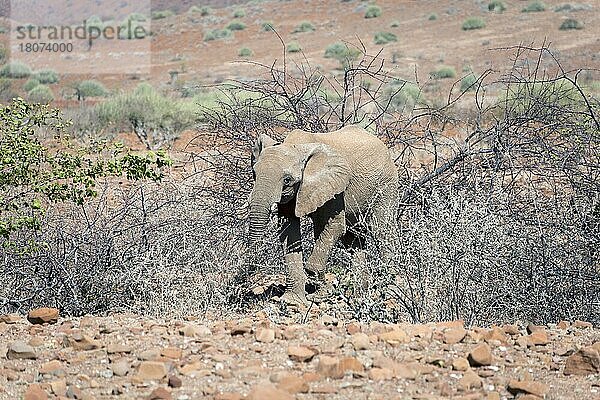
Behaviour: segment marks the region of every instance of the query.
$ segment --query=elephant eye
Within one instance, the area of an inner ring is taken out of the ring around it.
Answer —
[[[291,176],[285,176],[283,179],[283,181],[284,185],[289,186],[291,184],[293,180]]]

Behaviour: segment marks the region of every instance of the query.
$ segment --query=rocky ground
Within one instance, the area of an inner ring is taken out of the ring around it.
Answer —
[[[583,321],[563,322],[547,326],[526,326],[509,325],[488,328],[464,327],[462,321],[421,325],[344,322],[316,311],[311,322],[299,325],[294,318],[274,324],[263,311],[245,319],[229,320],[176,320],[164,321],[131,315],[116,315],[105,317],[59,318],[55,309],[36,309],[27,316],[11,315],[0,316],[0,399],[44,399],[245,399],[447,399],[600,399],[600,330]]]

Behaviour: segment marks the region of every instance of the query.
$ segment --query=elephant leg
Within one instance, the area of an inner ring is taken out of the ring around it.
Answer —
[[[394,250],[399,245],[399,235],[397,221],[397,196],[395,192],[381,198],[376,207],[374,208],[371,223],[371,228],[381,255],[382,262],[387,267],[391,267],[392,257]]]
[[[326,264],[331,251],[336,243],[345,232],[346,227],[345,218],[343,195],[340,194],[327,202],[311,216],[314,225],[315,243],[314,248],[307,262],[307,270],[316,276],[317,282],[317,290],[313,296],[315,301],[322,301],[327,297],[330,291],[330,286],[326,284],[325,279]]]
[[[370,280],[370,276],[367,265],[366,242],[366,233],[357,226],[348,229],[343,239],[343,244],[350,253],[352,262],[352,269],[360,279],[359,288],[365,292],[368,288]]]
[[[294,216],[289,217],[285,217],[280,234],[280,239],[283,246],[286,269],[286,290],[281,299],[287,303],[294,304],[308,304],[305,293],[306,275],[303,268],[302,255],[302,248],[300,228],[300,219]]]

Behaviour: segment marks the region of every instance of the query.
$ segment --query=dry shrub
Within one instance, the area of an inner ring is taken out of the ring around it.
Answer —
[[[399,216],[400,236],[382,244],[368,243],[367,265],[347,269],[350,256],[345,250],[336,251],[330,261],[338,280],[332,300],[334,312],[362,320],[417,321],[463,318],[469,323],[489,324],[525,320],[540,323],[579,318],[599,323],[600,285],[599,261],[600,233],[600,146],[597,99],[587,97],[576,82],[580,71],[563,71],[557,62],[545,70],[540,63],[553,60],[548,48],[515,47],[512,67],[499,79],[485,71],[474,84],[475,94],[453,91],[441,107],[421,105],[403,114],[390,107],[394,96],[387,89],[392,84],[400,93],[403,86],[386,72],[379,54],[352,61],[336,79],[328,79],[305,63],[291,66],[284,57],[282,66],[261,66],[265,77],[248,82],[235,82],[222,89],[227,100],[207,110],[200,120],[208,122],[179,158],[172,178],[160,185],[107,183],[103,197],[82,207],[60,206],[48,213],[42,232],[22,233],[21,241],[34,240],[40,248],[24,253],[4,248],[0,279],[0,304],[2,311],[23,311],[35,305],[57,305],[67,314],[101,313],[123,310],[155,315],[177,315],[244,310],[278,292],[283,269],[274,220],[260,252],[246,255],[247,201],[252,185],[249,150],[255,135],[266,132],[280,139],[287,129],[299,128],[324,132],[354,123],[365,127],[385,140],[392,149],[401,174]],[[468,97],[475,103],[469,121],[459,121],[453,108]],[[500,102],[484,98],[484,88],[504,87]],[[394,252],[391,262],[382,266],[378,252],[386,248]],[[569,81],[569,97],[555,95],[564,89]],[[303,230],[311,229],[303,220]]]

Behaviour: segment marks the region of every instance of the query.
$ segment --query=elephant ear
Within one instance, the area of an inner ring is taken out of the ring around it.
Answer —
[[[297,195],[295,212],[296,216],[301,217],[311,213],[338,194],[344,191],[349,183],[351,170],[346,160],[342,157],[329,146],[322,144],[316,144],[312,145],[299,145],[307,151],[302,179]]]
[[[258,159],[259,155],[266,148],[278,144],[274,139],[265,134],[260,134],[253,144],[252,149],[251,163],[254,165]]]

